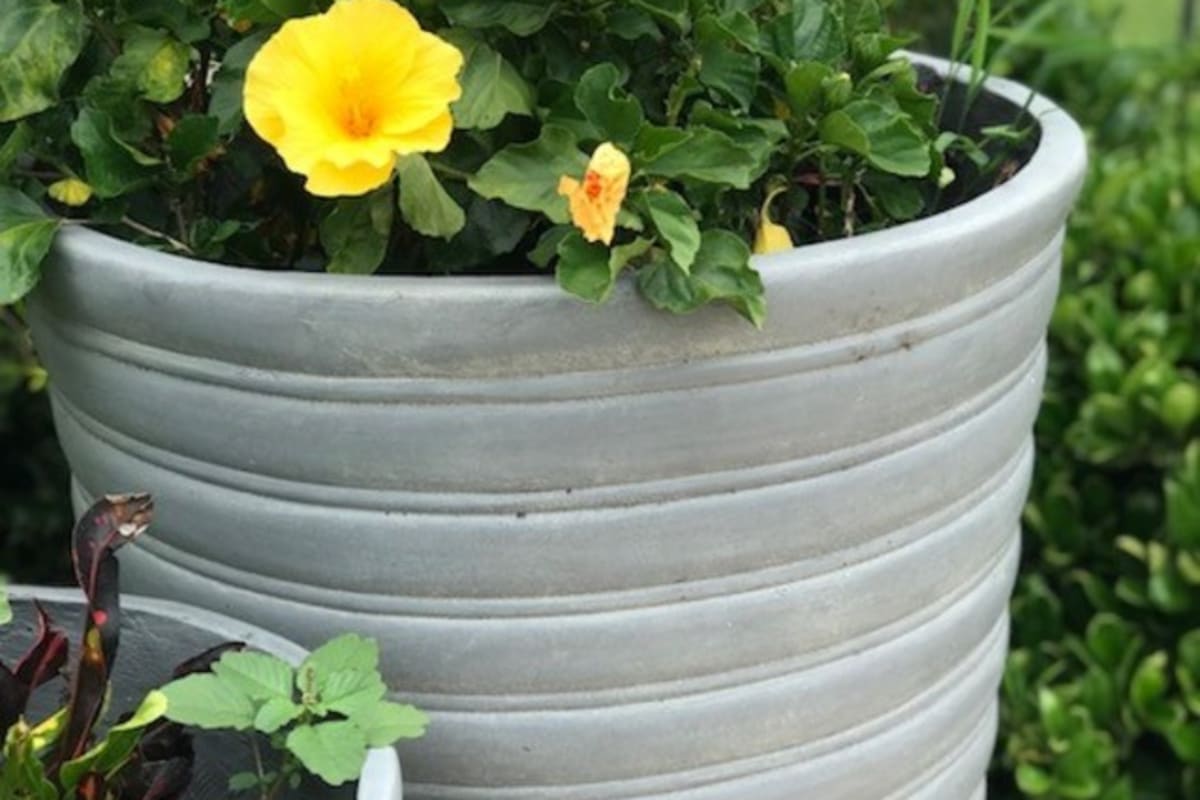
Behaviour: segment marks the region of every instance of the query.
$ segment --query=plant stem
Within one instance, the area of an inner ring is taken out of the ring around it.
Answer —
[[[155,238],[182,252],[190,255],[194,254],[192,249],[185,243],[166,234],[149,227],[125,215],[119,222],[137,232],[149,237]]]
[[[434,160],[430,159],[428,163],[434,171],[453,178],[465,181],[472,177],[471,173],[455,168]]]

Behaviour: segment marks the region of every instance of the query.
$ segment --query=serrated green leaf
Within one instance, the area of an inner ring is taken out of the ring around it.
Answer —
[[[364,733],[351,721],[334,721],[299,727],[289,733],[286,742],[287,749],[296,756],[307,771],[318,776],[329,785],[338,786],[358,778],[366,761],[367,743]]]
[[[60,4],[49,0],[0,0],[0,122],[15,120],[38,112],[57,104],[59,97],[58,86],[68,68],[74,63],[87,39],[87,27],[80,3],[76,0]]]
[[[399,181],[399,207],[405,221],[416,231],[426,236],[451,239],[463,229],[466,223],[465,212],[446,191],[423,156],[414,154],[402,157],[397,162]]]
[[[221,680],[234,686],[253,701],[266,701],[274,699],[292,700],[296,672],[292,666],[275,656],[266,653],[247,651],[225,653],[211,670]]]
[[[386,686],[376,670],[342,669],[319,678],[319,693],[320,705],[328,710],[349,716],[355,711],[381,701],[386,693]]]
[[[256,712],[254,702],[235,685],[221,679],[214,674],[196,674],[175,681],[162,688],[168,702],[166,717],[174,722],[210,730],[229,729],[243,731],[253,728]]]
[[[365,196],[340,199],[319,225],[320,241],[329,259],[326,269],[329,273],[346,274],[372,274],[379,268],[386,254],[395,212],[390,184]]]
[[[317,687],[323,691],[326,679],[335,674],[353,671],[368,674],[376,672],[379,665],[379,649],[377,641],[352,633],[340,636],[326,643],[311,653],[301,666],[301,670],[310,669],[314,671],[318,681]]]
[[[302,716],[305,710],[303,706],[281,697],[275,697],[268,700],[258,709],[253,723],[255,730],[269,735],[275,733],[285,726]]]
[[[560,125],[545,125],[537,141],[508,146],[487,161],[469,181],[470,188],[484,198],[502,200],[515,208],[541,212],[556,223],[566,223],[569,219],[567,200],[558,194],[558,186],[562,176],[581,177],[586,169],[588,159],[578,148],[574,135]]]
[[[668,190],[646,192],[643,198],[652,224],[659,235],[669,247],[672,259],[685,272],[689,271],[699,250],[701,242],[701,234],[692,210],[684,199],[677,194]]]
[[[15,189],[0,186],[0,305],[11,304],[22,298],[35,287],[40,278],[42,265],[50,249],[59,226],[59,221],[46,215],[38,205]]]
[[[363,733],[368,745],[372,747],[388,747],[403,739],[416,739],[424,735],[429,719],[423,712],[410,705],[403,705],[388,701],[380,701],[358,710],[350,715],[350,719]]]
[[[451,106],[455,128],[489,130],[499,125],[508,115],[531,116],[536,106],[535,90],[525,79],[500,53],[463,30],[448,30],[440,35],[463,52],[465,63],[460,79],[463,96]]]

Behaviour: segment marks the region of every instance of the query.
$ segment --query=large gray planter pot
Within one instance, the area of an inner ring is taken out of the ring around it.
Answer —
[[[174,666],[220,643],[241,640],[254,650],[270,653],[298,666],[308,652],[294,643],[249,624],[200,609],[157,599],[123,595],[121,640],[113,680],[112,710],[119,711],[135,709],[147,692],[170,681]],[[58,627],[71,636],[71,653],[78,653],[78,636],[86,608],[79,590],[14,586],[10,591],[16,620],[0,634],[0,662],[13,663],[34,638],[35,617],[32,601],[40,601]],[[227,780],[230,775],[249,767],[247,749],[244,737],[203,734],[197,739],[196,775],[187,800],[222,800],[228,797]],[[310,784],[303,789],[306,800],[323,800],[336,798],[362,800],[403,800],[399,764],[394,750],[382,749],[370,753],[356,791],[335,790]],[[48,686],[36,696],[38,703],[32,710],[42,714],[52,713],[60,699]]]
[[[402,748],[410,796],[422,800],[796,800],[980,798],[996,725],[995,695],[1006,647],[1006,603],[1017,567],[1019,518],[1032,465],[1030,435],[1045,371],[1044,331],[1056,296],[1062,228],[1086,167],[1083,135],[1064,113],[1040,97],[1031,104],[1043,133],[1033,160],[1011,181],[948,213],[890,230],[761,259],[772,319],[761,334],[722,308],[681,319],[653,312],[626,287],[599,310],[572,301],[545,278],[358,278],[242,271],[153,253],[80,229],[66,232],[31,309],[38,345],[50,369],[60,437],[75,471],[79,503],[103,490],[153,490],[162,520],[124,559],[127,580],[140,590],[229,611],[310,643],[349,627],[381,638],[392,686],[434,716],[428,737]],[[1021,106],[1029,91],[993,80],[988,91]]]

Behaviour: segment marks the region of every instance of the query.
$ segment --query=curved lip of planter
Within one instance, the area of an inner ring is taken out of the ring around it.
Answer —
[[[1050,196],[1081,174],[1086,160],[1086,140],[1077,123],[1054,102],[1019,83],[991,76],[984,83],[984,90],[1024,108],[1040,123],[1040,143],[1028,162],[1011,180],[965,203],[921,219],[849,238],[802,245],[794,250],[772,256],[756,256],[756,265],[769,285],[782,286],[804,272],[783,261],[790,253],[803,252],[807,269],[818,269],[818,265],[843,263],[851,252],[855,259],[886,254],[904,242],[973,219],[973,228],[1005,228],[1019,223],[1028,203],[1012,203],[1013,195],[1029,198]],[[82,256],[97,246],[120,249],[125,270],[153,276],[158,282],[173,275],[188,282],[225,277],[233,270],[239,273],[238,280],[247,293],[268,294],[312,289],[327,295],[371,297],[383,286],[402,289],[407,297],[431,299],[503,291],[506,298],[529,300],[560,298],[563,292],[549,275],[455,276],[379,275],[369,277],[275,270],[227,265],[152,250],[82,226],[72,226],[61,233],[60,246],[66,254]],[[931,67],[946,75],[955,70],[970,72],[970,67],[923,54],[905,53],[913,63]]]
[[[308,651],[291,641],[244,621],[181,603],[122,593],[121,600],[122,610],[130,610],[178,620],[188,625],[224,637],[230,637],[230,631],[236,631],[237,640],[246,642],[249,647],[271,653],[297,665],[307,656]],[[357,800],[401,800],[401,772],[397,753],[391,748],[379,748],[371,751],[358,782]],[[9,587],[8,594],[14,600],[35,600],[52,603],[82,605],[83,601],[80,591],[66,588],[17,584]]]

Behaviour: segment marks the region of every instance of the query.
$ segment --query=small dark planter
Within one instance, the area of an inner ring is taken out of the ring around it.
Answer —
[[[134,709],[149,690],[168,683],[175,665],[223,641],[243,641],[252,649],[270,653],[298,665],[308,651],[293,643],[247,623],[177,603],[137,597],[122,596],[122,637],[113,680],[112,709]],[[18,657],[32,636],[35,618],[32,601],[37,598],[64,631],[80,631],[84,605],[82,595],[76,590],[18,586],[10,591],[16,620],[0,634],[0,662]],[[246,768],[247,744],[240,736],[207,734],[197,737],[196,777],[187,800],[226,800],[228,776]],[[351,787],[335,790],[318,785],[302,788],[304,800],[346,799],[369,800],[401,800],[402,792],[399,762],[393,749],[373,751],[358,783],[357,796]],[[50,690],[42,692],[34,703],[31,716],[40,717],[57,698]]]

